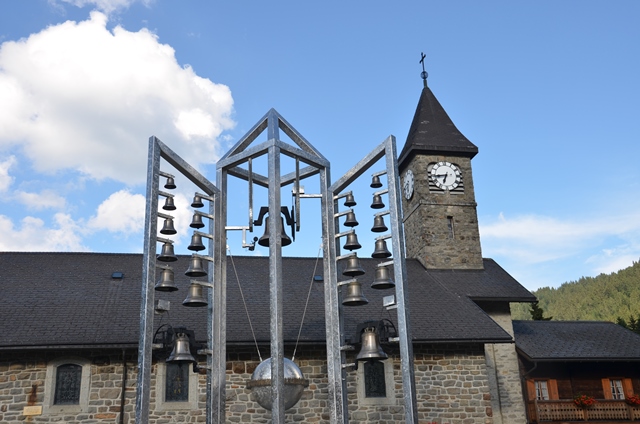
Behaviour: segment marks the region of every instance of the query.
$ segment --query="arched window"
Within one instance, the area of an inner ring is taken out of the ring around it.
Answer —
[[[89,361],[82,358],[73,358],[67,357],[53,360],[48,363],[46,376],[43,409],[43,414],[60,414],[86,412],[88,409],[89,393],[89,389],[91,382],[91,365]]]
[[[55,391],[53,405],[78,405],[80,402],[80,397],[82,377],[82,366],[75,364],[69,363],[67,364],[59,365],[56,370],[56,374]]]

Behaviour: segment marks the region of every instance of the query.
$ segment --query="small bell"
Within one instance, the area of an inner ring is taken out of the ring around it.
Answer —
[[[355,214],[351,209],[346,215],[346,221],[345,219],[344,225],[348,227],[354,227],[360,224],[358,222],[356,219]]]
[[[197,251],[205,250],[206,248],[203,244],[201,235],[193,233],[192,237],[191,242],[189,246],[187,248],[188,250]]]
[[[343,275],[355,277],[356,276],[365,274],[364,269],[360,266],[358,256],[352,256],[347,259],[347,265],[346,269],[342,273]]]
[[[155,286],[154,289],[157,291],[166,292],[170,292],[177,291],[178,289],[174,282],[174,271],[170,268],[164,268],[161,274],[161,278]]]
[[[165,199],[165,203],[163,207],[164,210],[176,210],[176,208],[173,197],[168,197]]]
[[[358,306],[365,305],[369,303],[367,299],[363,296],[362,290],[361,283],[357,281],[353,281],[347,285],[347,296],[343,299],[342,304],[346,306]]]
[[[185,274],[190,277],[202,277],[207,275],[207,271],[202,267],[202,261],[200,257],[192,256],[189,267]]]
[[[165,188],[170,189],[175,189],[176,187],[175,182],[173,177],[167,177],[167,180],[165,185],[164,186]]]
[[[196,363],[195,358],[191,354],[189,344],[189,338],[186,334],[182,333],[177,333],[175,338],[174,347],[169,357],[167,358],[166,362],[179,363]]]
[[[384,203],[382,202],[381,195],[377,194],[374,194],[373,199],[371,206],[372,209],[381,209],[385,207]]]
[[[371,188],[378,188],[382,187],[382,184],[380,180],[379,176],[376,175],[372,177],[372,181],[370,185]]]
[[[196,195],[195,194],[192,202],[191,207],[196,208],[202,208],[204,205],[200,196]]]
[[[395,283],[391,280],[389,271],[386,266],[378,266],[375,272],[375,278],[371,286],[372,289],[379,289],[379,290],[392,288],[395,287]]]
[[[375,245],[375,249],[371,256],[373,258],[387,258],[392,256],[392,254],[387,248],[386,241],[383,239],[379,239],[381,240],[376,240]]]
[[[190,227],[193,228],[197,228],[197,229],[205,227],[205,225],[202,220],[202,216],[199,214],[195,212],[192,218],[192,222],[190,223]]]
[[[270,235],[269,230],[269,218],[268,215],[265,219],[264,224],[265,228],[265,232],[258,242],[259,246],[268,247],[269,245],[269,239]],[[281,216],[281,239],[282,247],[287,246],[291,244],[291,239],[284,230],[284,220]]]
[[[349,207],[357,206],[355,205],[357,204],[352,193],[348,193],[346,196],[344,204],[344,206]]]
[[[379,360],[384,360],[388,358],[387,354],[383,351],[379,343],[378,335],[373,327],[365,329],[362,334],[361,339],[362,346],[360,351],[356,358],[356,361]]]
[[[374,224],[371,230],[373,232],[386,232],[388,229],[384,222],[384,219],[382,215],[376,215],[374,219]]]
[[[209,305],[206,299],[203,295],[203,286],[195,283],[191,283],[189,287],[187,296],[183,302],[183,305],[189,307],[201,307]]]
[[[357,236],[355,232],[351,232],[353,233],[348,234],[344,248],[345,249],[350,251],[359,249],[362,247],[358,241],[358,240]]]
[[[162,249],[160,255],[158,255],[157,260],[164,262],[173,262],[177,261],[178,258],[175,256],[173,244],[168,242],[165,242],[162,247]]]
[[[160,231],[161,234],[169,235],[173,235],[178,233],[174,227],[173,218],[166,218],[164,222],[163,228]]]

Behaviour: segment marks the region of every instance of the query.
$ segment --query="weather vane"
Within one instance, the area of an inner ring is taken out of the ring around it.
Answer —
[[[425,87],[427,87],[427,80],[428,74],[425,69],[424,61],[426,57],[426,56],[422,51],[421,54],[421,60],[418,62],[422,64],[422,71],[421,76],[423,80],[424,86]]]

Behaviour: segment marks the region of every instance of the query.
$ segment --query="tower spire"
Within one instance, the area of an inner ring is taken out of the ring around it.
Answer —
[[[418,62],[422,64],[422,68],[421,77],[423,79],[423,83],[425,88],[427,87],[427,82],[428,74],[425,69],[424,60],[426,57],[426,56],[422,51],[421,54],[421,60]]]

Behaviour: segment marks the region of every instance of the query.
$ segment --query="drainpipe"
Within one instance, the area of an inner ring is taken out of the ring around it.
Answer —
[[[119,423],[124,424],[124,417],[125,395],[126,390],[127,370],[127,366],[125,352],[125,348],[122,351],[122,363],[123,367],[122,386],[121,394],[120,409]]]

